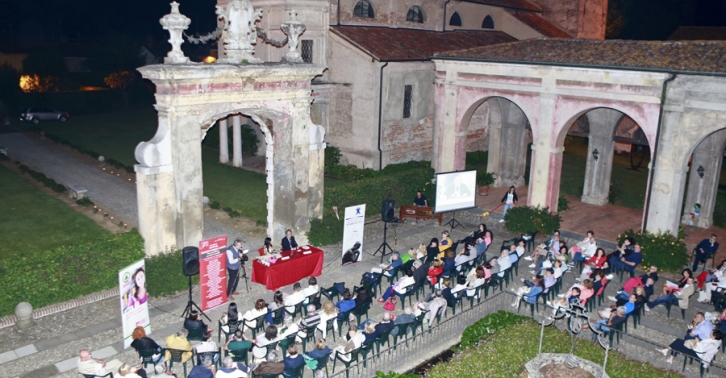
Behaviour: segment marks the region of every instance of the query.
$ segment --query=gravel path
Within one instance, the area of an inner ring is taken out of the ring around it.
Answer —
[[[64,185],[76,184],[85,187],[88,191],[88,197],[96,204],[110,213],[127,219],[138,225],[138,214],[136,194],[136,189],[134,185],[112,175],[100,172],[97,167],[91,166],[82,160],[58,150],[48,148],[42,144],[20,133],[6,133],[0,135],[0,146],[8,147],[8,154],[12,159],[17,160],[35,170],[43,173],[49,177]],[[240,231],[228,227],[213,220],[205,219],[205,235],[239,235]]]

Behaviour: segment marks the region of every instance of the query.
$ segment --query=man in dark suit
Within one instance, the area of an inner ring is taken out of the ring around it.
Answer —
[[[414,270],[413,277],[415,282],[412,290],[416,291],[420,289],[423,285],[427,283],[428,270],[428,266],[424,264],[419,260],[416,260],[413,265]]]
[[[242,251],[242,243],[240,239],[236,239],[231,246],[228,247],[226,251],[226,267],[228,275],[227,293],[228,297],[238,294],[236,290],[239,279],[238,273],[243,263],[248,260],[246,253],[248,251]]]
[[[281,251],[287,251],[298,247],[298,245],[295,239],[292,235],[292,232],[289,228],[285,233],[285,238],[283,238],[281,243],[282,247]]]

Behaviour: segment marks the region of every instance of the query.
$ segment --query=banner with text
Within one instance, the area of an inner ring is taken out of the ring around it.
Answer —
[[[119,271],[119,285],[124,343],[124,348],[128,348],[132,341],[132,334],[134,329],[139,326],[144,327],[147,335],[151,333],[147,299],[145,264],[145,260],[142,259],[124,268]]]
[[[342,249],[343,256],[342,259],[342,265],[358,262],[362,260],[362,246],[364,231],[366,204],[354,206],[345,208],[344,223],[344,231]]]
[[[227,288],[225,252],[227,245],[227,235],[204,240],[199,243],[200,271],[200,284],[201,306],[202,311],[207,311],[227,303]]]

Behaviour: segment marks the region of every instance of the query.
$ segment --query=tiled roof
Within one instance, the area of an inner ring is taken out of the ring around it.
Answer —
[[[680,26],[676,31],[669,36],[667,40],[726,40],[726,27],[711,27],[689,26]]]
[[[357,26],[331,26],[330,30],[334,33],[371,56],[381,61],[396,60],[423,60],[432,57],[435,53],[504,43],[516,41],[514,37],[500,31],[466,31],[460,30],[443,32],[423,30]]]
[[[556,39],[543,38],[441,53],[436,56],[444,58],[495,62],[556,64],[612,68],[656,70],[666,72],[687,72],[726,73],[726,42],[684,41],[587,40],[581,39]]]
[[[529,26],[536,31],[546,37],[563,38],[572,38],[572,36],[555,25],[537,13],[529,12],[507,11],[513,16],[523,23]]]
[[[500,7],[516,9],[532,11],[537,12],[542,12],[543,10],[539,5],[531,1],[525,0],[462,0],[463,2],[467,2],[476,3],[495,6]]]

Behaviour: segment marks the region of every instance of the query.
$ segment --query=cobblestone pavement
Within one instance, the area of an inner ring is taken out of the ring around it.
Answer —
[[[51,149],[21,133],[2,133],[0,137],[0,146],[8,147],[8,155],[12,160],[17,160],[33,169],[43,173],[49,177],[64,185],[74,184],[84,186],[88,191],[88,197],[101,208],[138,224],[138,214],[135,185],[131,183],[118,178],[112,175],[99,172],[97,167],[89,165],[84,161],[57,149]],[[205,235],[238,235],[239,231],[226,226],[211,219],[205,219]]]

